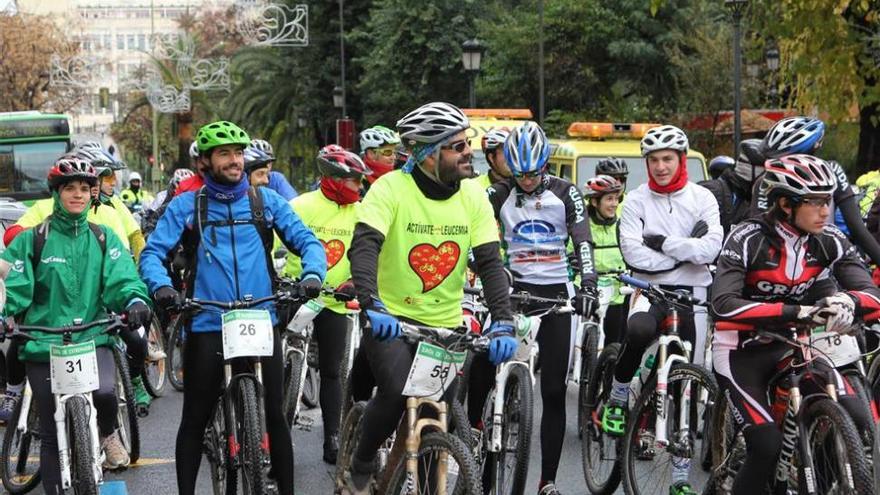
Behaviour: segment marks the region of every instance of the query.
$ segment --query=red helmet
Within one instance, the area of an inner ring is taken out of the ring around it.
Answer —
[[[318,168],[322,175],[333,178],[360,178],[371,175],[372,171],[366,165],[359,155],[345,150],[338,151],[319,154],[317,158]]]
[[[65,184],[74,180],[81,180],[93,187],[97,185],[98,180],[96,171],[89,161],[75,155],[68,154],[59,158],[50,169],[47,177],[50,190],[56,190]]]
[[[326,154],[331,153],[346,151],[343,147],[337,144],[329,144],[319,149],[318,153],[318,157]]]
[[[585,197],[592,198],[600,198],[605,195],[611,193],[617,193],[622,191],[623,187],[621,183],[614,177],[607,175],[599,175],[590,179],[589,179],[585,185]]]

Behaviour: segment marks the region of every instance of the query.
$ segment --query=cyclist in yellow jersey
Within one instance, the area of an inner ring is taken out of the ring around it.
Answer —
[[[139,260],[140,254],[146,243],[139,224],[119,196],[115,194],[114,188],[116,184],[116,178],[115,173],[101,176],[99,184],[99,199],[102,204],[106,205],[115,210],[121,221],[124,231],[124,236],[128,239],[132,253],[137,261]]]
[[[324,284],[344,290],[352,290],[350,266],[347,254],[351,244],[363,177],[372,173],[359,156],[349,151],[338,151],[319,155],[317,159],[318,168],[322,176],[319,189],[299,196],[290,201],[293,210],[323,244],[327,260],[327,273]],[[347,310],[344,303],[337,301],[332,296],[323,296],[324,309],[313,320],[318,349],[318,359],[320,375],[320,403],[324,426],[323,460],[335,465],[338,451],[338,431],[340,418],[342,391],[340,381],[340,369],[345,352],[346,337],[348,329]],[[296,278],[302,273],[301,258],[289,253],[283,274]]]
[[[415,346],[397,338],[401,331],[399,319],[436,327],[455,328],[462,324],[462,301],[468,252],[472,249],[477,270],[482,279],[486,300],[494,322],[485,333],[490,337],[489,359],[497,364],[512,358],[517,345],[508,294],[509,286],[499,254],[499,239],[491,206],[483,189],[475,181],[461,180],[473,175],[472,154],[465,131],[470,126],[467,117],[455,106],[445,103],[429,103],[411,112],[396,123],[401,138],[412,153],[403,169],[388,173],[375,182],[359,207],[349,258],[354,283],[367,325],[362,344],[377,385],[377,393],[370,401],[364,413],[361,433],[353,454],[349,487],[353,493],[366,493],[374,468],[374,459],[378,448],[396,428],[405,406],[403,391],[415,353]]]
[[[154,199],[151,193],[142,188],[142,180],[140,174],[133,171],[129,177],[129,188],[124,189],[120,194],[121,199],[132,213],[141,212],[143,208],[151,203]]]

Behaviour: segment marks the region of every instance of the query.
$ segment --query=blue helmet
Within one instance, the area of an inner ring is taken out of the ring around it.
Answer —
[[[825,131],[825,125],[820,119],[809,117],[797,116],[783,119],[774,124],[762,141],[761,150],[766,158],[770,159],[792,154],[811,154],[821,146]]]
[[[518,175],[542,171],[546,166],[550,153],[550,145],[544,132],[538,124],[532,121],[527,121],[520,126],[514,129],[507,138],[504,145],[504,155],[513,175]]]

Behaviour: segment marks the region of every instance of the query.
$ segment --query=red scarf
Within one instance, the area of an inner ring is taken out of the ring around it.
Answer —
[[[393,170],[394,166],[385,164],[380,161],[374,160],[367,157],[363,159],[372,172],[372,174],[365,176],[369,184],[373,184],[378,178]]]
[[[354,203],[360,199],[360,195],[359,191],[345,187],[342,182],[328,177],[322,177],[320,183],[320,188],[323,194],[329,199],[339,205],[346,205]]]
[[[648,170],[649,187],[652,191],[663,194],[667,194],[675,192],[683,188],[688,181],[688,177],[686,159],[686,155],[682,153],[679,153],[680,160],[678,168],[672,179],[667,185],[663,186],[659,185]]]

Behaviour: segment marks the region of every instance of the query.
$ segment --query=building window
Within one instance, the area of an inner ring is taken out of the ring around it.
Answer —
[[[136,41],[135,36],[134,34],[130,34],[128,35],[127,36],[127,48],[130,50],[134,50],[136,47]]]
[[[125,48],[125,39],[124,35],[120,34],[116,34],[116,46],[117,50],[124,50]]]
[[[146,35],[144,34],[138,34],[137,37],[137,45],[139,50],[146,50]]]

